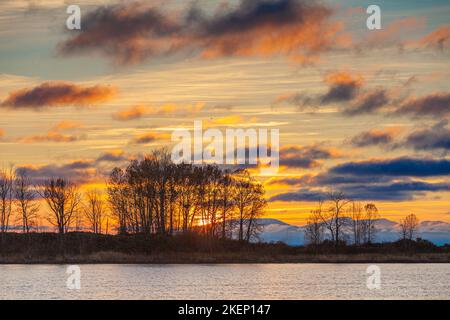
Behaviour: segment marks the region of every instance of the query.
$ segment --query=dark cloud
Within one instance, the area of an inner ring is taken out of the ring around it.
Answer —
[[[356,82],[349,82],[347,83],[342,83],[334,84],[330,87],[328,91],[320,100],[320,104],[327,104],[335,102],[342,102],[349,101],[355,98],[361,85]]]
[[[70,106],[74,105],[79,106],[83,106],[90,105],[107,101],[114,95],[116,91],[114,88],[107,86],[99,86],[84,87],[69,83],[59,82],[47,82],[33,88],[27,88],[9,93],[8,98],[3,101],[0,106],[10,108],[18,109],[22,108],[41,109],[46,107],[61,106]]]
[[[450,93],[435,93],[422,97],[409,99],[400,105],[394,113],[398,115],[429,116],[438,118],[450,116]]]
[[[377,89],[372,91],[367,92],[359,96],[357,100],[351,105],[343,109],[344,114],[348,115],[353,116],[364,114],[370,114],[374,113],[378,111],[390,103],[390,100],[387,93],[385,89]]]
[[[306,175],[299,177],[289,177],[275,178],[268,181],[268,185],[283,184],[289,186],[301,186],[298,191],[284,193],[271,197],[270,201],[315,201],[327,199],[327,193],[323,190],[338,190],[342,192],[349,198],[355,200],[368,200],[401,201],[411,200],[424,196],[430,192],[450,192],[450,185],[446,179],[442,182],[416,181],[414,177],[420,178],[444,176],[450,175],[450,161],[446,160],[399,158],[397,159],[343,163],[317,175]]]
[[[273,102],[273,104],[287,103],[298,107],[302,111],[308,108],[318,108],[319,106],[334,103],[339,103],[348,102],[354,99],[358,94],[363,83],[363,79],[360,75],[351,73],[347,71],[330,72],[325,76],[324,81],[328,86],[328,90],[324,94],[310,95],[301,93],[295,94],[290,94],[277,97]]]
[[[347,196],[355,200],[374,200],[397,201],[413,200],[416,196],[424,196],[426,192],[450,191],[450,185],[443,183],[429,183],[417,181],[412,181],[410,182],[402,182],[383,185],[370,185],[366,184],[362,185],[353,185],[347,186],[341,189]]]
[[[169,56],[180,54],[192,54],[207,57],[273,55],[285,54],[296,60],[304,61],[339,44],[340,24],[328,21],[332,13],[331,9],[314,1],[294,0],[243,0],[236,5],[219,6],[215,12],[208,14],[196,5],[188,5],[184,13],[178,14],[163,11],[145,4],[143,1],[104,6],[84,15],[82,21],[83,29],[59,45],[59,52],[65,55],[73,55],[83,52],[99,52],[114,59],[118,64],[129,64],[141,62],[149,58]]]
[[[303,147],[293,145],[295,146],[285,146],[280,149],[280,165],[295,168],[312,168],[320,166],[320,162],[317,160],[322,160],[337,157],[337,153],[330,149],[319,146],[307,146]]]
[[[158,140],[170,139],[170,135],[166,134],[164,134],[149,132],[150,133],[139,134],[141,135],[137,135],[129,142],[132,144],[146,144],[154,142]]]
[[[363,132],[355,136],[350,140],[351,144],[357,147],[361,147],[387,145],[393,142],[394,138],[394,133],[389,131],[372,130],[370,131]]]
[[[120,151],[114,151],[106,152],[100,155],[96,160],[96,162],[120,162],[124,161],[129,160],[129,158],[125,153],[125,152],[118,150]]]
[[[435,149],[450,150],[450,130],[447,126],[449,121],[444,120],[431,128],[420,130],[415,131],[408,135],[406,139],[405,144],[417,150],[433,150]]]
[[[387,160],[379,160],[356,162],[351,162],[338,165],[330,169],[329,172],[333,174],[352,175],[381,176],[395,176],[402,177],[406,176],[415,177],[426,177],[450,175],[450,160],[444,159],[440,160],[430,159],[418,159],[403,157],[405,158],[399,158]]]
[[[327,74],[324,80],[328,87],[327,92],[320,94],[310,95],[302,93],[294,93],[277,97],[272,103],[274,105],[286,103],[299,107],[299,111],[303,111],[310,107],[312,111],[322,106],[332,103],[337,103],[342,114],[348,116],[354,116],[378,113],[387,116],[411,116],[415,118],[425,116],[439,118],[448,118],[450,115],[450,93],[443,92],[430,94],[420,97],[411,97],[406,85],[404,85],[399,89],[387,89],[382,87],[372,88],[367,88],[361,76],[344,71]]]
[[[95,174],[96,170],[94,166],[94,162],[87,160],[80,160],[61,165],[52,164],[41,166],[21,166],[16,169],[23,172],[29,176],[36,184],[40,184],[49,179],[54,178],[65,178],[70,180],[76,183],[85,183],[90,181]]]
[[[392,177],[381,176],[351,175],[340,174],[336,174],[329,172],[325,172],[315,176],[310,180],[312,185],[319,186],[331,186],[335,185],[358,184],[364,184],[381,183],[390,182],[392,179]]]
[[[335,85],[331,87],[327,93],[328,94],[325,94],[321,100],[322,104],[326,104],[334,102],[338,102],[347,101],[352,99],[355,97],[358,88],[355,85],[351,84],[338,84],[340,85]]]
[[[450,191],[450,185],[445,183],[429,183],[418,181],[411,181],[409,182],[404,182],[376,185],[364,184],[346,185],[339,188],[340,191],[344,193],[347,198],[354,200],[365,200],[369,201],[373,200],[388,201],[403,201],[412,200],[418,197],[423,196],[428,192],[433,192]],[[327,199],[328,193],[326,192],[303,188],[297,191],[279,194],[270,198],[269,201],[280,201],[291,202],[296,201],[315,202]]]

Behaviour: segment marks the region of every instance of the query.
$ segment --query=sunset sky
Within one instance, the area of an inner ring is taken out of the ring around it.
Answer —
[[[448,0],[418,1],[299,1],[294,0],[226,1],[143,1],[45,0],[39,1],[1,0],[0,8],[0,167],[25,167],[36,180],[57,176],[67,176],[86,188],[104,185],[106,176],[113,166],[125,166],[128,161],[161,146],[172,147],[171,134],[175,128],[191,128],[195,120],[202,120],[205,125],[216,128],[271,128],[280,130],[280,169],[277,175],[257,177],[265,184],[269,205],[265,216],[300,225],[320,198],[330,189],[342,191],[354,200],[376,203],[382,216],[394,220],[413,212],[421,220],[440,220],[450,222],[450,77],[450,4]],[[66,7],[71,4],[80,5],[82,12],[81,31],[66,30]],[[366,7],[375,3],[381,7],[382,30],[368,30]]]

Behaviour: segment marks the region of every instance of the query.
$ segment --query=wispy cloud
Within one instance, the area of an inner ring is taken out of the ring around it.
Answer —
[[[52,129],[52,131],[68,131],[75,130],[83,128],[83,124],[80,122],[78,121],[65,120],[58,122]]]
[[[65,143],[77,141],[81,138],[73,135],[66,135],[56,132],[49,131],[48,133],[40,135],[34,135],[26,136],[18,138],[18,141],[25,143],[40,143],[44,142]]]
[[[204,107],[204,102],[198,102],[194,104],[165,104],[158,107],[153,107],[145,105],[137,105],[125,108],[122,109],[112,114],[112,119],[120,121],[127,121],[139,119],[146,116],[150,116],[154,115],[163,116],[175,114],[180,115],[194,114],[201,111]]]

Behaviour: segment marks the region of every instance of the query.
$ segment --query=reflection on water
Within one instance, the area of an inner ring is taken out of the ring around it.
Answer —
[[[69,290],[66,283],[69,275],[65,273],[68,266],[60,265],[0,265],[0,299],[422,299],[450,299],[450,264],[378,264],[381,271],[381,290],[371,290],[367,289],[367,279],[370,275],[366,273],[368,264],[229,264],[225,265],[81,265],[81,290]]]

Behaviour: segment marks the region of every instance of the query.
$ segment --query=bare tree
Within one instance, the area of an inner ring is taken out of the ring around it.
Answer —
[[[235,196],[234,180],[231,173],[228,171],[226,171],[221,181],[220,191],[221,216],[221,232],[222,238],[227,238],[227,232],[232,232],[233,225],[233,215],[235,207],[235,203],[234,199],[236,195]]]
[[[379,213],[377,208],[375,204],[371,203],[369,203],[365,205],[365,215],[364,219],[365,223],[365,234],[364,241],[369,244],[373,242],[375,239],[377,229],[376,228],[376,222],[379,218]]]
[[[28,233],[35,224],[36,219],[39,211],[39,204],[36,199],[37,198],[37,194],[36,190],[34,190],[31,179],[27,176],[26,171],[22,170],[16,170],[16,176],[14,181],[14,185],[15,203],[19,214],[18,217],[22,225],[22,229],[24,233]]]
[[[311,211],[311,213],[307,220],[307,223],[305,227],[305,242],[310,245],[316,246],[322,243],[324,239],[324,231],[325,227],[323,222],[321,218],[322,212],[323,203],[324,202],[320,201],[317,209]]]
[[[91,228],[92,232],[100,234],[102,232],[102,228],[106,214],[104,201],[102,197],[102,193],[98,190],[90,190],[85,194],[86,200],[83,212],[86,219]]]
[[[262,210],[266,204],[262,197],[264,194],[264,190],[261,185],[257,183],[250,175],[248,171],[244,170],[236,176],[236,181],[235,185],[236,189],[235,196],[235,202],[237,211],[239,227],[238,234],[238,239],[249,241],[254,231],[257,231],[256,222],[256,218],[260,215]]]
[[[75,216],[81,202],[81,196],[76,186],[69,181],[63,178],[59,178],[57,179],[51,179],[45,182],[41,194],[51,210],[51,214],[48,218],[48,221],[53,225],[57,227],[59,233],[63,234],[67,232]]]
[[[108,197],[111,209],[110,211],[113,217],[116,221],[118,225],[118,233],[123,234],[127,233],[128,229],[129,211],[130,201],[129,196],[129,189],[125,172],[121,168],[116,168],[111,172],[108,184]]]
[[[365,218],[363,213],[363,209],[361,203],[357,203],[353,202],[351,208],[350,207],[351,226],[353,237],[353,242],[355,245],[359,245],[364,242],[367,226]]]
[[[0,170],[0,232],[4,233],[8,231],[12,210],[13,194],[13,169],[8,170]]]
[[[415,214],[410,214],[401,220],[400,225],[401,229],[401,233],[402,239],[406,240],[413,240],[414,237],[417,232],[419,221]]]
[[[335,192],[331,191],[328,195],[328,200],[326,203],[327,208],[321,210],[320,215],[321,219],[325,226],[330,232],[331,239],[335,244],[336,248],[338,247],[339,243],[343,239],[345,234],[343,233],[342,228],[344,226],[345,220],[343,216],[345,212],[345,208],[347,204],[351,202],[342,192]]]

